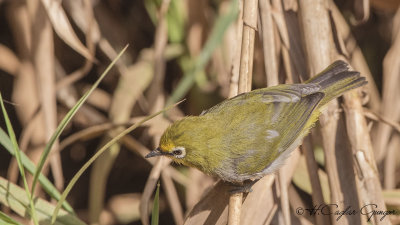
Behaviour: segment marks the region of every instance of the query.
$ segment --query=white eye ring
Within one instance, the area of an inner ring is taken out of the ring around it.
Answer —
[[[186,151],[184,147],[179,147],[181,146],[174,148],[172,152],[172,155],[176,158],[180,159],[185,157],[186,153]]]

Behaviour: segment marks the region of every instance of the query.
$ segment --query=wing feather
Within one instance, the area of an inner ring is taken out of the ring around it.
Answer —
[[[262,89],[247,93],[242,94],[233,98],[214,107],[203,113],[204,116],[214,114],[224,116],[220,120],[228,121],[231,120],[233,125],[226,125],[226,129],[229,129],[233,134],[226,138],[222,145],[227,147],[222,151],[229,151],[230,159],[225,162],[223,168],[231,168],[231,171],[218,171],[226,177],[238,178],[242,180],[250,179],[256,173],[261,173],[277,158],[295,143],[303,135],[305,127],[315,109],[317,108],[320,101],[324,98],[325,94],[319,91],[318,85],[298,84],[286,85],[285,89],[275,88]]]

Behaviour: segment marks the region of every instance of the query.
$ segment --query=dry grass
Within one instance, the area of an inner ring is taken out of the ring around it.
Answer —
[[[400,10],[398,1],[382,0],[331,1],[327,0],[277,0],[199,1],[195,0],[91,1],[14,0],[0,2],[0,91],[8,102],[7,107],[22,151],[34,162],[38,162],[44,148],[60,121],[127,42],[132,46],[76,115],[53,148],[43,172],[47,175],[58,190],[63,190],[65,185],[94,152],[129,125],[179,99],[186,98],[186,102],[161,117],[156,117],[115,144],[95,162],[90,172],[82,177],[67,199],[81,220],[94,224],[149,224],[149,215],[157,182],[161,179],[160,206],[160,224],[363,224],[400,224],[400,87]],[[228,196],[228,185],[191,169],[172,164],[166,158],[144,159],[145,154],[157,146],[162,133],[171,122],[185,115],[196,115],[220,101],[255,88],[301,82],[316,74],[336,59],[345,59],[369,81],[368,86],[348,93],[331,103],[321,117],[318,125],[291,156],[281,170],[260,180],[249,194]],[[0,146],[0,178],[6,183],[21,184],[17,161]],[[335,210],[344,210],[348,207],[357,210],[367,205],[368,210],[395,210],[398,215],[372,215],[369,221],[367,215],[335,215]],[[24,224],[29,222],[22,212],[14,209],[5,202],[0,192],[1,211]],[[311,215],[305,210],[323,204],[336,204],[329,215]],[[41,188],[37,188],[35,195],[49,202],[53,201]],[[32,177],[28,177],[28,183],[32,184]],[[6,130],[2,119],[1,128]],[[301,208],[305,214],[297,212]]]

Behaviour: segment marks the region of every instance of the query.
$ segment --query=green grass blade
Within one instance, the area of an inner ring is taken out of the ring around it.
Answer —
[[[12,146],[14,150],[16,159],[18,164],[18,166],[21,176],[23,180],[24,186],[26,193],[27,196],[30,201],[30,210],[29,212],[34,223],[36,225],[38,224],[38,221],[37,221],[35,208],[33,203],[32,194],[34,192],[30,193],[29,190],[29,186],[28,186],[25,174],[25,170],[22,163],[21,159],[21,155],[20,152],[16,138],[15,133],[12,126],[6,110],[4,104],[1,93],[0,94],[0,102],[3,114],[8,132],[9,136],[11,140]]]
[[[76,104],[67,114],[60,123],[52,137],[50,139],[41,155],[38,165],[35,172],[33,181],[32,186],[32,191],[31,191],[33,194],[37,183],[38,177],[42,170],[46,160],[54,143],[59,137],[66,126],[79,109],[84,103],[92,92],[94,91],[105,76],[125,51],[127,49],[128,45],[118,54],[118,55],[106,69],[96,82],[93,85],[81,98]]]
[[[7,224],[14,225],[21,225],[21,224],[14,220],[12,218],[0,211],[0,224],[5,224],[9,225]]]
[[[145,118],[139,122],[131,126],[119,134],[110,141],[99,150],[98,150],[96,154],[90,158],[74,176],[63,192],[61,197],[57,204],[52,217],[52,223],[54,222],[58,214],[59,209],[60,209],[63,202],[77,181],[80,177],[95,160],[103,153],[107,150],[120,139],[141,125],[145,122],[155,117],[160,114],[165,112],[182,102],[182,101],[179,102],[171,106],[169,106],[160,111]]]
[[[41,185],[46,192],[48,194],[53,198],[57,200],[59,200],[61,195],[59,192],[51,182],[41,173],[38,179]],[[0,145],[2,145],[12,156],[16,156],[15,155],[11,141],[8,136],[3,129],[0,128]],[[33,175],[35,173],[36,169],[35,164],[26,156],[24,152],[20,152],[21,160],[22,163],[24,167],[29,173]],[[74,211],[72,207],[66,202],[63,203],[63,208],[69,212],[74,214]]]
[[[160,182],[158,182],[156,191],[154,199],[152,212],[151,225],[158,225],[159,223],[159,196]]]
[[[12,211],[22,217],[26,217],[29,215],[30,201],[27,197],[24,189],[0,176],[0,205],[10,208]],[[50,224],[51,217],[55,207],[53,204],[38,197],[35,197],[34,202],[35,207],[39,224],[44,225]],[[75,215],[68,212],[64,210],[60,210],[59,216],[58,216],[55,225],[84,225],[86,224]],[[0,222],[1,225],[4,224]]]
[[[185,95],[195,82],[196,76],[201,70],[203,70],[213,53],[216,48],[222,41],[225,32],[232,23],[236,20],[238,13],[238,0],[231,1],[230,10],[224,15],[220,16],[217,20],[207,41],[203,49],[198,57],[194,63],[193,68],[188,71],[188,72],[179,83],[169,99],[168,100],[166,105],[169,105],[181,98]]]

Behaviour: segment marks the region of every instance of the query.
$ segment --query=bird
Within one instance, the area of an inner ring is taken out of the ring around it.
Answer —
[[[273,173],[281,167],[292,151],[300,145],[303,139],[310,131],[317,121],[321,113],[330,101],[340,96],[347,91],[360,87],[368,83],[364,77],[360,76],[359,72],[350,70],[349,66],[345,61],[337,60],[317,75],[303,83],[291,84],[282,84],[275,86],[253,90],[223,101],[209,109],[204,111],[198,116],[187,116],[175,122],[167,128],[161,137],[158,147],[144,157],[148,158],[158,156],[165,156],[177,163],[196,168],[208,175],[217,177],[240,188],[234,188],[231,192],[245,192],[251,190],[251,186],[265,175]]]

